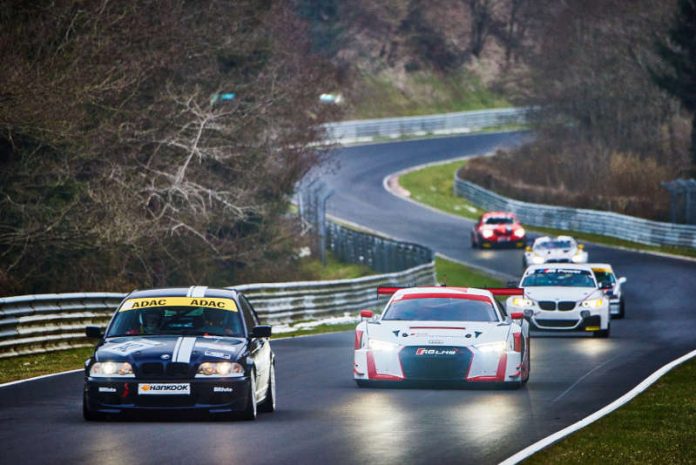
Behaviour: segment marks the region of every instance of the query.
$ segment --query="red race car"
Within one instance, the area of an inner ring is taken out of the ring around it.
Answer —
[[[482,215],[479,220],[474,226],[471,233],[471,244],[472,248],[490,248],[494,246],[503,246],[521,248],[525,246],[526,240],[526,232],[519,222],[515,214],[507,212],[487,212]]]

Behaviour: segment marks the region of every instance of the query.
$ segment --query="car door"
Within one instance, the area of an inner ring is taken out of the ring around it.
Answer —
[[[271,357],[271,353],[270,344],[267,338],[255,338],[251,336],[253,328],[259,325],[259,320],[253,308],[246,298],[240,294],[239,299],[243,317],[250,337],[249,350],[252,359],[256,368],[256,375],[257,397],[263,396],[267,389],[270,375]]]

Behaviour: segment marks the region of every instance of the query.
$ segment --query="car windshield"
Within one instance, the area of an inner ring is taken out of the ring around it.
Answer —
[[[399,300],[394,302],[386,309],[382,320],[438,321],[472,321],[493,322],[498,321],[498,316],[493,306],[489,301],[471,300],[456,298],[413,298],[415,299]]]
[[[513,218],[509,217],[489,217],[484,220],[484,224],[491,225],[509,224],[513,224],[514,222]]]
[[[233,299],[201,299],[177,297],[173,298],[156,298],[146,299],[132,299],[121,305],[106,335],[108,337],[135,335],[200,335],[244,337],[243,325],[237,307]]]
[[[525,277],[522,283],[522,287],[551,286],[574,287],[591,287],[595,289],[596,285],[589,270],[563,269],[547,268],[549,269],[537,269],[531,274]]]
[[[596,278],[598,283],[601,288],[610,288],[614,286],[616,280],[612,272],[602,271],[594,271],[595,278]]]
[[[541,249],[569,249],[574,247],[573,242],[566,240],[553,240],[541,242],[536,245],[536,248]]]

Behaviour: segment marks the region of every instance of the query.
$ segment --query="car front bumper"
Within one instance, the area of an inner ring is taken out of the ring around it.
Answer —
[[[210,413],[223,413],[243,411],[247,407],[249,383],[249,377],[236,378],[190,379],[181,380],[104,378],[95,378],[87,377],[84,386],[84,397],[87,408],[95,412],[104,413],[121,413],[131,411],[202,411]],[[139,393],[139,386],[148,384],[188,384],[191,391],[187,394],[145,394]]]

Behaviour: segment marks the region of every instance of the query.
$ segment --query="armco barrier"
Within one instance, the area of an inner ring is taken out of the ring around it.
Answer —
[[[105,327],[114,311],[125,295],[116,293],[72,293],[68,294],[49,294],[0,298],[0,358],[87,346],[93,344],[84,337],[84,326],[93,325]],[[337,315],[375,305],[377,301],[376,287],[383,285],[401,286],[434,284],[434,263],[430,262],[404,271],[353,279],[329,281],[253,284],[233,287],[247,295],[262,319],[272,324]]]
[[[506,108],[500,109],[473,111],[419,116],[363,120],[345,121],[325,124],[328,140],[344,143],[367,142],[382,138],[395,138],[403,136],[442,135],[469,132],[486,128],[515,124],[525,124],[528,109],[523,108]]]
[[[696,248],[696,225],[683,225],[647,220],[611,212],[553,206],[523,202],[507,198],[460,178],[456,173],[454,183],[454,194],[468,200],[473,204],[484,210],[502,210],[516,213],[523,224],[598,234],[650,245],[664,245]]]

